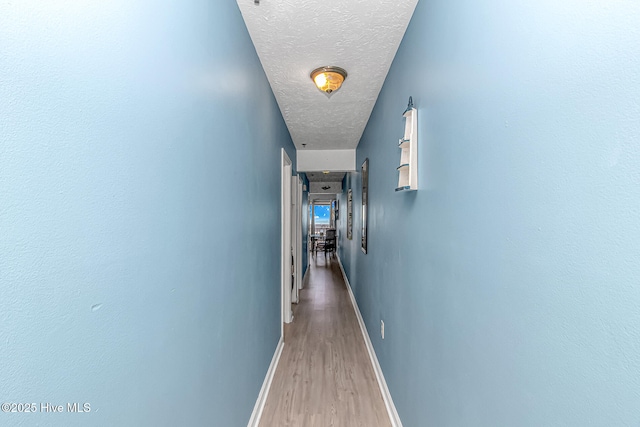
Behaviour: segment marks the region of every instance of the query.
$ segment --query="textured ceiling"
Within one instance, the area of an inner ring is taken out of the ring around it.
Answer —
[[[345,173],[343,172],[331,172],[327,174],[320,172],[307,172],[306,174],[309,181],[312,182],[340,182],[344,179]]]
[[[252,0],[237,0],[250,35],[297,149],[354,149],[358,143],[418,0],[260,0],[258,5]],[[348,76],[341,89],[329,97],[315,87],[309,76],[312,69],[329,65],[338,66],[347,70]]]

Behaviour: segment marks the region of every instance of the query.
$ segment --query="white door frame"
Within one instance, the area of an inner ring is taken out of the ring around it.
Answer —
[[[284,323],[290,323],[293,317],[291,307],[291,247],[292,238],[291,233],[291,187],[292,163],[284,148],[281,148],[281,316],[282,320],[281,331],[281,336],[284,337]]]
[[[297,264],[296,266],[298,274],[297,276],[298,280],[298,290],[302,289],[303,283],[302,256],[303,238],[307,238],[303,234],[303,226],[302,228],[303,215],[304,213],[302,208],[303,204],[303,183],[302,178],[298,175],[298,186],[297,191],[298,201],[297,220],[298,238],[296,239],[297,249]]]
[[[294,259],[294,283],[292,287],[292,302],[297,304],[299,301],[299,291],[302,287],[302,207],[302,181],[298,175],[294,175],[292,178],[292,235],[293,242],[292,243]]]
[[[297,240],[298,236],[297,229],[297,202],[298,204],[297,189],[298,177],[295,175],[291,177],[291,207],[290,205],[291,213],[291,236],[292,240],[291,245],[291,256],[293,259],[293,268],[291,292],[291,297],[292,303],[298,303],[298,272],[297,261],[298,257],[297,248]]]

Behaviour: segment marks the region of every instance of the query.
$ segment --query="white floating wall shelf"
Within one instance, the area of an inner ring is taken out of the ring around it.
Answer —
[[[417,128],[417,110],[413,105],[412,97],[410,97],[408,106],[403,115],[405,122],[404,135],[399,141],[398,147],[401,149],[400,164],[397,168],[398,172],[398,185],[395,191],[410,191],[418,189],[417,156],[418,135]]]

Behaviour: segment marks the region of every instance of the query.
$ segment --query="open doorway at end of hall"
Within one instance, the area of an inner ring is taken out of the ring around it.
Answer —
[[[309,228],[309,247],[311,256],[317,255],[318,250],[326,254],[335,252],[337,239],[336,222],[336,200],[315,200],[309,206],[309,222],[311,225]]]

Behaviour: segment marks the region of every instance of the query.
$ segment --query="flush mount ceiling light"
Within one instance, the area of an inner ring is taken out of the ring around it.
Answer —
[[[327,66],[325,67],[321,67],[316,69],[311,72],[310,76],[319,90],[323,91],[329,96],[340,88],[347,76],[347,72],[343,68],[332,66]]]

